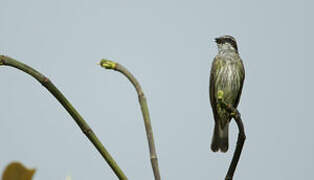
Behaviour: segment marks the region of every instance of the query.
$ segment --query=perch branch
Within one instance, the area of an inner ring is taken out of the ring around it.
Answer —
[[[150,153],[150,158],[152,166],[155,179],[155,180],[159,180],[161,179],[158,166],[158,162],[154,141],[152,127],[147,104],[146,98],[139,83],[136,79],[126,68],[119,64],[115,62],[108,60],[102,59],[99,63],[101,67],[103,67],[107,69],[112,69],[120,72],[128,78],[135,88],[137,92],[142,113],[145,125],[146,133],[147,136]]]
[[[68,112],[78,125],[82,131],[88,138],[107,162],[119,179],[123,180],[127,180],[127,178],[124,174],[120,168],[99,140],[93,131],[82,117],[71,104],[66,98],[55,86],[50,80],[39,72],[25,64],[22,63],[9,57],[1,55],[0,58],[0,65],[4,65],[13,67],[18,69],[30,75],[40,82],[62,105]]]
[[[234,154],[227,173],[225,179],[226,180],[232,180],[233,178],[234,173],[240,158],[240,156],[242,152],[243,146],[246,139],[246,137],[243,123],[242,121],[240,112],[235,108],[231,105],[224,102],[223,99],[223,92],[218,92],[218,100],[222,107],[226,109],[235,120],[237,124],[239,131],[236,148]]]

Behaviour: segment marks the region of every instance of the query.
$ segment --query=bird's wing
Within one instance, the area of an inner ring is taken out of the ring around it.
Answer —
[[[237,97],[235,102],[234,106],[236,109],[239,103],[242,92],[244,80],[245,78],[245,71],[244,66],[242,61],[241,59],[239,64],[241,69],[240,74],[241,72],[240,77],[240,82],[241,86]]]
[[[214,116],[215,122],[217,122],[218,115],[217,112],[216,101],[217,103],[215,93],[215,79],[217,67],[219,68],[220,66],[216,63],[219,63],[220,58],[216,56],[213,61],[210,74],[210,85],[209,89],[210,95],[210,101],[212,108]]]

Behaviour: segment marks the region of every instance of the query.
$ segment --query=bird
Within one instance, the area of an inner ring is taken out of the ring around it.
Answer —
[[[245,71],[244,66],[239,54],[238,49],[237,43],[235,38],[229,35],[225,35],[215,38],[218,49],[218,53],[215,57],[212,63],[210,74],[209,90],[210,102],[212,109],[215,122],[214,132],[212,138],[211,149],[214,153],[220,151],[225,153],[228,149],[228,137],[229,123],[232,118],[229,112],[219,104],[218,99],[218,94],[223,95],[223,100],[226,104],[231,105],[235,108],[238,106],[242,92],[243,85],[245,77]]]

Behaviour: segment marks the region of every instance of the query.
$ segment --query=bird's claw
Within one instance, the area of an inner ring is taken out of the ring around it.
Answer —
[[[221,100],[223,99],[224,92],[222,90],[218,90],[217,95],[218,99]]]

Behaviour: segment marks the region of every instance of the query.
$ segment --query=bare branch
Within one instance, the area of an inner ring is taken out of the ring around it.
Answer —
[[[0,55],[0,65],[4,65],[13,67],[18,69],[30,75],[40,82],[62,105],[68,112],[72,117],[81,129],[82,131],[88,138],[91,141],[98,151],[103,157],[112,169],[119,179],[123,180],[127,180],[127,178],[124,174],[120,168],[99,140],[95,134],[86,122],[71,104],[66,98],[55,86],[50,80],[39,72],[25,64],[22,63],[9,57]]]
[[[232,180],[233,178],[234,173],[240,158],[245,140],[246,140],[246,137],[243,123],[242,121],[240,112],[230,104],[226,104],[223,100],[223,93],[219,93],[218,96],[218,100],[222,107],[226,109],[235,120],[237,124],[239,131],[236,148],[231,162],[227,173],[225,179],[226,180]]]
[[[142,113],[145,125],[146,133],[148,141],[150,154],[150,158],[154,174],[155,180],[159,180],[161,179],[158,165],[158,161],[156,151],[153,134],[151,122],[148,108],[146,98],[139,83],[136,79],[126,68],[119,64],[115,62],[108,60],[103,59],[99,62],[100,66],[106,68],[106,69],[110,69],[121,72],[124,75],[128,78],[135,88],[137,92]]]

